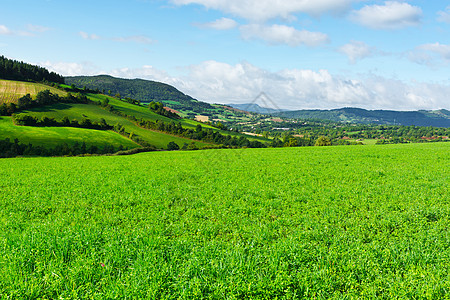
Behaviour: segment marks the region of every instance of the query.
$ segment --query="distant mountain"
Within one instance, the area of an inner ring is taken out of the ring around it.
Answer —
[[[226,105],[243,111],[258,113],[261,114],[270,114],[279,113],[287,110],[279,109],[275,109],[263,107],[255,103],[247,103],[243,104],[228,104]]]
[[[450,111],[444,109],[433,111],[427,111],[423,110],[417,111],[402,111],[380,110],[368,110],[357,108],[341,108],[343,109],[321,110],[305,110],[289,111],[274,113],[273,115],[287,118],[328,120],[338,122],[343,122],[369,124],[379,124],[402,125],[408,126],[412,125],[419,126],[450,127]]]
[[[171,109],[182,110],[187,108],[200,112],[207,109],[213,109],[214,107],[207,103],[199,101],[181,92],[174,87],[170,85],[158,82],[140,79],[129,79],[117,78],[107,75],[100,75],[98,76],[83,76],[67,77],[65,78],[66,84],[71,85],[73,84],[80,88],[85,87],[92,89],[97,89],[106,93],[110,91],[112,95],[116,95],[118,93],[124,98],[128,97],[143,102],[162,102],[165,104],[170,104]]]

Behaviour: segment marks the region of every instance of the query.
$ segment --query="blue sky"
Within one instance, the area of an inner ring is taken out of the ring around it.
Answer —
[[[450,2],[444,1],[305,0],[278,1],[274,0],[129,0],[125,1],[1,0],[0,19],[0,53],[8,57],[44,66],[63,75],[84,75],[107,74],[128,78],[141,78],[165,82],[202,101],[218,103],[248,103],[262,92],[268,94],[278,107],[294,109],[357,107],[372,109],[398,109],[405,110],[450,108]]]

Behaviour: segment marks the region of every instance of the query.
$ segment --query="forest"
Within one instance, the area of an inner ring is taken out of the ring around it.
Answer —
[[[45,68],[15,60],[9,59],[3,56],[0,56],[0,78],[10,80],[24,81],[47,82],[64,83],[64,77],[54,72],[50,72]]]

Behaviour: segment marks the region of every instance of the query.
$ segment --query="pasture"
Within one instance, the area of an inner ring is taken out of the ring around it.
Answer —
[[[31,115],[38,118],[47,117],[53,118],[59,121],[66,116],[71,120],[76,120],[80,121],[88,117],[91,121],[98,122],[103,118],[109,124],[113,126],[117,124],[123,125],[128,133],[132,133],[138,136],[150,144],[155,146],[158,148],[166,148],[169,142],[173,141],[181,147],[185,143],[191,144],[192,140],[142,128],[136,125],[135,123],[128,119],[111,113],[104,109],[96,105],[65,103],[57,103],[59,104],[48,105],[43,107],[26,110],[20,113]],[[207,144],[195,140],[195,144],[199,147],[207,146]],[[147,113],[150,115],[157,115],[150,112]]]
[[[30,143],[34,146],[42,146],[48,148],[52,148],[63,143],[70,145],[77,143],[81,144],[81,143],[85,142],[87,146],[93,146],[102,147],[107,144],[117,148],[121,145],[126,149],[130,149],[140,147],[139,145],[127,138],[119,134],[112,131],[106,131],[68,127],[41,127],[19,126],[14,125],[10,117],[0,117],[0,135],[1,139],[9,138],[12,142],[16,137],[20,143],[26,144]]]
[[[344,299],[385,298],[433,299],[448,297],[450,290],[450,238],[448,231],[450,224],[450,143],[321,147],[155,152],[122,157],[17,158],[0,160],[0,250],[0,298],[129,299]]]

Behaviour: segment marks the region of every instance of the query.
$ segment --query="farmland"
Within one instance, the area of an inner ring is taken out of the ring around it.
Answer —
[[[450,160],[450,143],[396,145],[190,151],[156,152],[120,157],[20,158],[0,160],[0,194],[0,298],[150,298],[182,299],[191,298],[231,299],[360,298],[444,298],[450,291],[450,254],[448,228],[450,224],[449,180]]]
[[[16,103],[19,98],[29,93],[33,97],[39,92],[45,90],[50,90],[52,93],[60,95],[66,95],[67,93],[57,89],[44,84],[27,82],[14,81],[8,80],[4,80],[0,79],[0,103]]]

